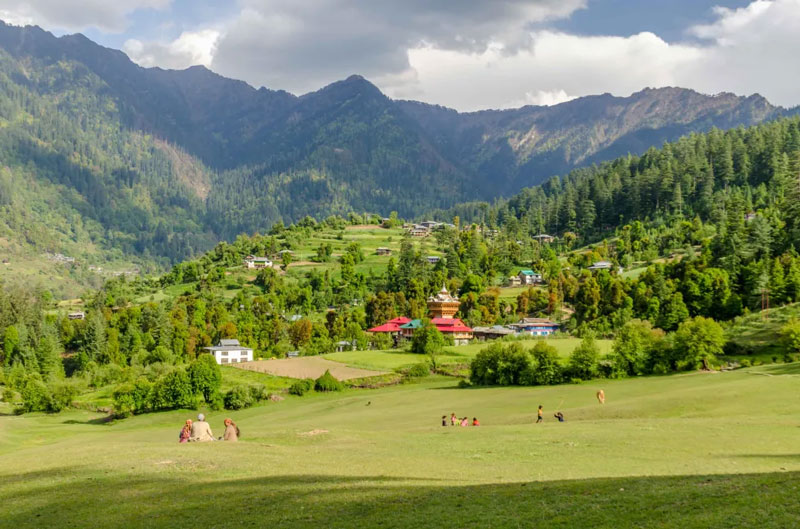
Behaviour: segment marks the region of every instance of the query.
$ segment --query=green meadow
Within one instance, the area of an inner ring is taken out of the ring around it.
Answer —
[[[0,526],[18,528],[65,527],[367,527],[446,527],[783,528],[798,526],[800,501],[800,402],[798,398],[799,364],[782,364],[718,373],[696,373],[536,388],[457,388],[452,378],[432,377],[418,384],[292,398],[236,412],[208,412],[210,423],[219,436],[223,418],[231,416],[243,431],[240,443],[177,444],[179,426],[196,411],[172,411],[107,422],[102,415],[76,410],[56,415],[13,415],[4,403],[0,413]],[[481,427],[441,427],[441,415],[453,413],[481,420]],[[545,407],[545,422],[533,424],[539,404]],[[601,406],[594,397],[600,387],[606,392],[607,403]],[[551,414],[562,410],[567,421],[559,424]]]

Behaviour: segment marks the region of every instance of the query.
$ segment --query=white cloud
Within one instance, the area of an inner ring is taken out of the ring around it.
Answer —
[[[520,104],[523,105],[552,106],[575,99],[575,96],[568,95],[563,89],[557,90],[537,90],[535,93],[526,91],[524,101]]]
[[[196,31],[185,31],[176,39],[170,42],[144,42],[134,39],[127,40],[123,45],[123,49],[134,62],[146,67],[158,66],[163,68],[176,69],[182,69],[194,65],[210,66],[220,34],[219,30],[211,29],[204,29]]]
[[[426,0],[316,0],[312,2],[299,2],[295,0],[240,0],[241,12],[227,27],[219,42],[212,68],[224,75],[246,79],[255,84],[303,93],[357,72],[373,80],[389,82],[405,94],[416,92],[414,87],[399,88],[415,78],[409,70],[408,50],[423,45],[442,50],[457,50],[464,53],[482,53],[491,42],[502,42],[506,53],[513,54],[516,50],[530,45],[529,25],[566,17],[585,6],[587,0]]]
[[[127,15],[138,9],[148,8],[159,9],[167,8],[173,0],[3,0],[0,9],[0,19],[16,25],[36,24],[49,29],[61,29],[71,31],[81,31],[91,27],[112,33],[122,32],[127,26]]]

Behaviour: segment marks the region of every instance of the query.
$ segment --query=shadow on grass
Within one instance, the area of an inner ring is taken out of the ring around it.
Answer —
[[[98,425],[103,425],[112,423],[116,418],[112,415],[108,415],[90,419],[85,421],[72,419],[64,421],[63,420],[63,424],[75,424]]]
[[[628,528],[703,528],[758,527],[762,529],[796,527],[800,496],[796,493],[800,482],[799,472],[729,475],[614,478],[460,486],[433,484],[412,478],[305,475],[268,476],[245,479],[216,478],[211,474],[176,468],[146,475],[111,474],[102,470],[60,468],[46,473],[39,472],[14,476],[14,487],[0,482],[0,501],[5,507],[0,515],[3,526],[18,529],[33,527],[186,527],[192,519],[201,526],[217,528],[260,527],[355,527],[420,528],[438,527],[479,528],[487,527]]]

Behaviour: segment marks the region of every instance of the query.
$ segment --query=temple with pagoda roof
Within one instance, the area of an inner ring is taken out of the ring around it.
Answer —
[[[428,297],[427,305],[431,319],[446,319],[453,318],[458,311],[460,305],[460,301],[449,293],[444,285],[441,290],[434,296]]]
[[[473,338],[473,330],[455,316],[461,304],[457,297],[451,295],[444,286],[437,294],[428,298],[427,305],[431,322],[441,332],[451,337],[455,345],[461,345],[469,343]],[[396,341],[408,340],[412,338],[414,331],[423,325],[422,321],[418,319],[410,320],[406,318],[396,318],[380,326],[371,328],[367,332],[376,333],[388,333],[394,336]]]

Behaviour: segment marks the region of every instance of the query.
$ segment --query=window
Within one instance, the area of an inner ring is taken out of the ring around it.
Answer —
[[[221,356],[228,356],[229,354],[229,352],[227,351],[221,351]]]
[[[229,359],[227,358],[222,358],[221,361],[222,364],[225,364],[229,363]]]

